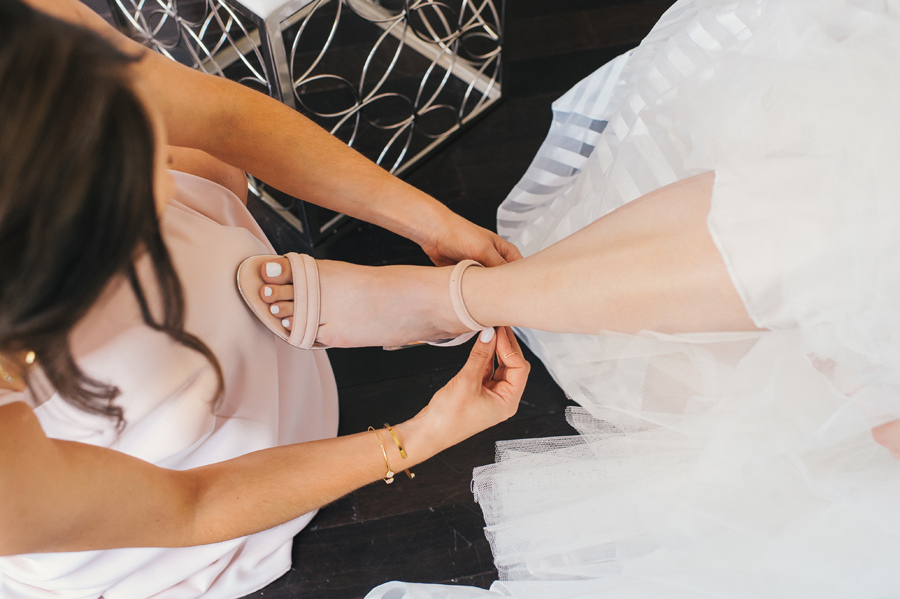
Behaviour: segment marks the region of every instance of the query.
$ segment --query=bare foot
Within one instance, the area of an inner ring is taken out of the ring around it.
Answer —
[[[468,330],[455,315],[449,296],[449,280],[452,267],[389,266],[370,267],[341,262],[323,260],[317,261],[321,291],[320,323],[316,341],[330,347],[395,346],[418,341],[453,338]],[[281,256],[262,264],[261,275],[266,284],[259,291],[262,300],[270,305],[270,310],[289,331],[294,322],[292,277],[288,261]]]

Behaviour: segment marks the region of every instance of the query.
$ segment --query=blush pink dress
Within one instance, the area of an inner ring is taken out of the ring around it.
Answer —
[[[113,421],[77,410],[51,392],[0,395],[0,405],[21,400],[31,404],[47,436],[108,447],[169,469],[186,469],[222,461],[264,448],[336,436],[338,415],[336,387],[326,353],[298,350],[275,338],[245,307],[235,287],[236,266],[248,256],[274,251],[240,200],[223,187],[191,175],[174,172],[179,190],[162,217],[163,235],[183,285],[186,304],[186,330],[200,337],[217,356],[225,377],[225,395],[216,406],[212,402],[216,379],[206,359],[146,326],[127,281],[109,288],[72,334],[72,348],[78,363],[89,376],[115,384],[122,392],[116,403],[124,408],[127,425],[119,434]],[[216,544],[185,548],[145,548],[0,557],[0,596],[4,599],[194,599],[231,599],[251,593],[277,578],[290,567],[292,539],[314,516],[312,512],[283,525],[254,535]],[[157,306],[149,260],[140,259],[137,267],[152,307]]]

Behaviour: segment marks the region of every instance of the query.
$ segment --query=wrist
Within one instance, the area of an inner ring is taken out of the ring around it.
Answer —
[[[397,464],[417,464],[429,459],[449,446],[444,444],[434,430],[427,419],[421,417],[421,413],[411,419],[394,426],[393,427],[408,457],[400,460]],[[394,441],[390,438],[390,443],[394,446]],[[399,449],[396,454],[399,456]]]
[[[388,229],[414,242],[425,249],[436,244],[440,233],[449,229],[449,221],[455,216],[453,212],[443,204],[425,193],[415,189],[416,194],[410,194],[405,201],[397,217]]]

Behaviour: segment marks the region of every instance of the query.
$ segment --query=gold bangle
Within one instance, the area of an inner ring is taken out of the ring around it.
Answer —
[[[394,473],[391,468],[386,451],[380,436],[376,430],[370,425],[367,430],[372,432],[377,438],[382,451],[386,466],[386,472],[383,479],[386,484],[392,484],[394,481]]]
[[[402,446],[400,441],[397,435],[392,428],[388,423],[384,423],[385,428],[387,429],[393,439],[398,449],[402,459],[407,459],[408,455]],[[415,474],[408,469],[404,469],[404,471],[410,479],[414,478]]]

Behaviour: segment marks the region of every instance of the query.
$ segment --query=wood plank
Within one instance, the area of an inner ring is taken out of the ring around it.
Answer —
[[[494,572],[490,549],[482,530],[484,523],[479,510],[460,505],[450,505],[365,522],[355,525],[304,532],[295,539],[292,555],[294,565],[287,574],[261,591],[248,595],[246,599],[286,599],[296,597],[307,599],[359,599],[378,584],[392,580],[402,580],[418,582],[440,582]]]
[[[673,4],[673,0],[652,0],[647,2],[599,6],[576,12],[555,12],[518,19],[508,24],[504,49],[518,61],[541,56],[558,56],[590,49],[627,45],[637,45],[665,11]]]

